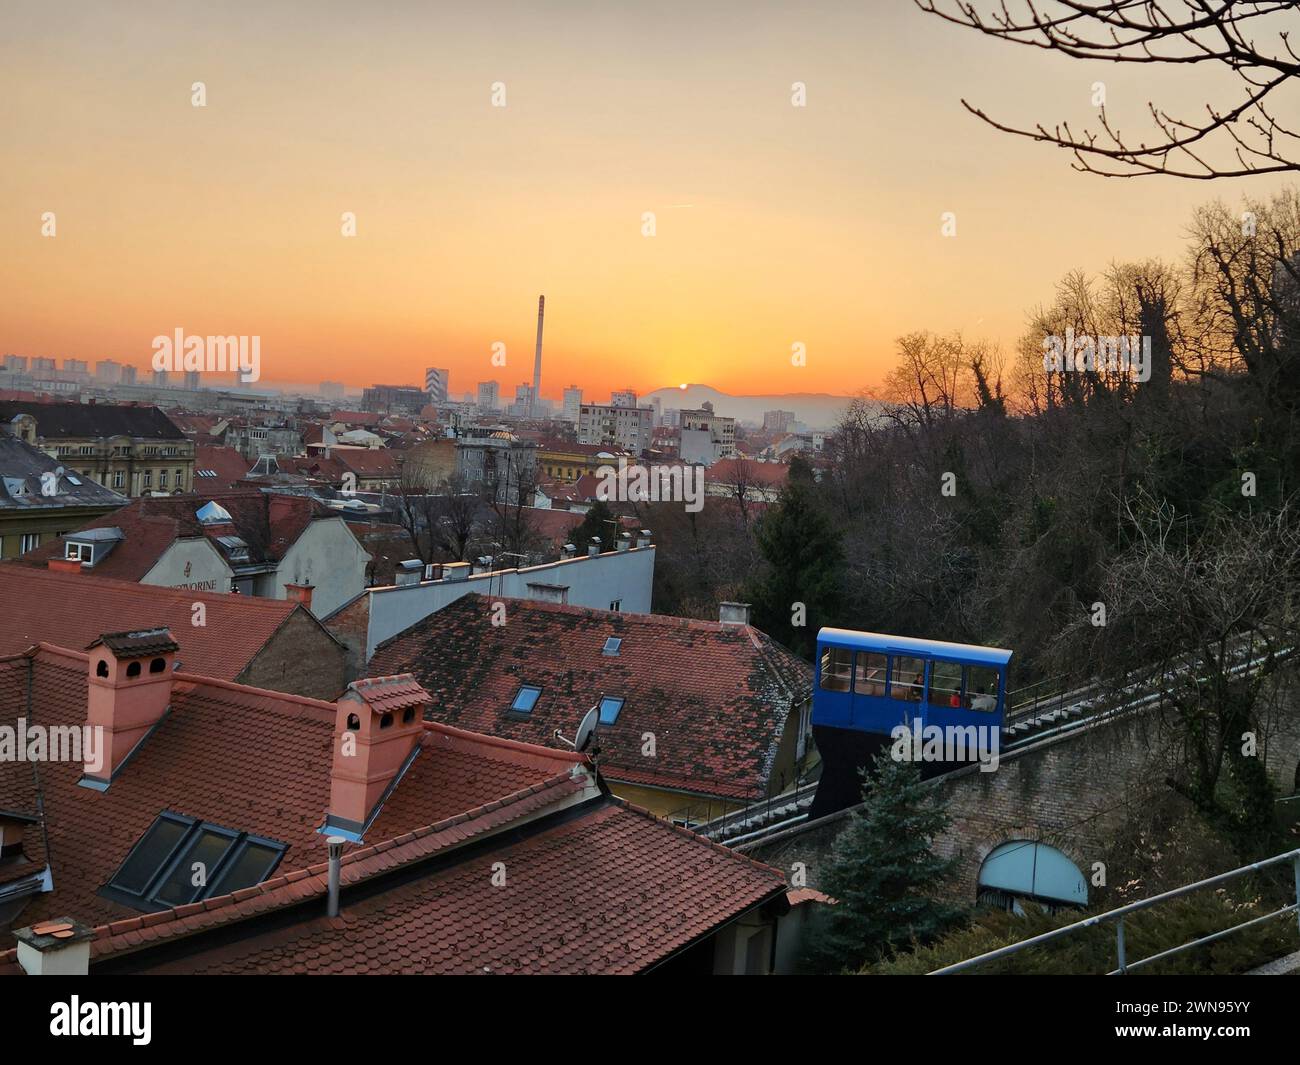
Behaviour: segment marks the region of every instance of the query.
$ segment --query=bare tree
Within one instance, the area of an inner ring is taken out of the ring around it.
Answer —
[[[412,463],[403,463],[395,489],[397,519],[409,540],[415,554],[426,564],[434,561],[434,544],[431,531],[436,520],[436,498],[432,493],[432,487],[423,468]]]
[[[1132,177],[1158,174],[1199,180],[1300,170],[1300,133],[1278,121],[1280,89],[1300,73],[1300,57],[1288,39],[1295,0],[1106,0],[1019,0],[914,0],[921,10],[991,37],[1084,60],[1175,67],[1203,65],[1229,70],[1240,86],[1242,97],[1232,105],[1206,103],[1204,115],[1177,116],[1152,102],[1147,105],[1157,136],[1153,142],[1131,140],[1113,125],[1102,102],[1096,129],[1075,132],[1068,122],[1024,128],[1000,123],[964,98],[965,109],[1000,131],[1053,144],[1072,152],[1074,169],[1107,177]]]
[[[1261,760],[1251,748],[1264,742],[1258,731],[1265,709],[1261,702],[1271,679],[1297,637],[1296,575],[1300,570],[1300,530],[1288,505],[1272,513],[1215,516],[1198,536],[1168,503],[1142,495],[1123,504],[1132,546],[1106,568],[1099,599],[1106,611],[1103,625],[1096,624],[1095,607],[1064,630],[1058,643],[1062,659],[1077,662],[1083,654],[1118,687],[1146,675],[1160,679],[1164,720],[1173,724],[1172,741],[1178,759],[1167,783],[1213,819],[1247,832],[1265,827],[1272,818],[1272,796]]]

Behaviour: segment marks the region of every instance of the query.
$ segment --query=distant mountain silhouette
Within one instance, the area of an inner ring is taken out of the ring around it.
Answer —
[[[761,425],[764,413],[771,410],[793,411],[797,420],[804,423],[811,429],[832,429],[853,397],[818,393],[792,393],[769,395],[730,395],[704,384],[690,384],[684,389],[677,387],[660,388],[638,398],[642,404],[659,399],[665,409],[698,409],[706,401],[712,402],[716,413]]]

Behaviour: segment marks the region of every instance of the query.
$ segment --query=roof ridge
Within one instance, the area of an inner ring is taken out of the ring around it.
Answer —
[[[129,593],[155,600],[169,596],[175,599],[199,599],[229,603],[237,598],[243,606],[256,605],[254,609],[270,609],[281,610],[299,605],[296,601],[249,595],[237,597],[225,593],[194,589],[185,589],[154,585],[144,585],[137,581],[85,573],[67,573],[38,566],[3,564],[0,568],[0,580],[9,577],[49,580],[57,582],[106,582],[121,590],[123,594]]]
[[[611,793],[608,797],[610,802],[624,807],[633,813],[640,815],[650,821],[666,825],[676,832],[692,839],[706,844],[715,851],[754,866],[759,870],[776,878],[785,890],[789,890],[789,885],[784,874],[777,868],[720,844],[706,836],[676,824],[669,819],[661,818],[645,808],[629,802]]]
[[[473,732],[440,722],[425,720],[423,724],[426,731],[439,733],[483,747],[496,747],[553,761],[565,762],[571,765],[590,765],[590,759],[587,755],[576,752],[570,752],[545,746],[493,735]]]
[[[268,697],[315,708],[328,710],[332,716],[338,712],[334,703],[310,697],[263,688],[200,674],[191,673],[184,671],[176,671],[173,675],[174,681],[185,681],[197,687],[212,687],[230,690],[235,692],[252,694],[264,698]]]

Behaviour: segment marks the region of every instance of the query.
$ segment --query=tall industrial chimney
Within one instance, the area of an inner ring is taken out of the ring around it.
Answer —
[[[545,299],[543,294],[539,298],[536,341],[535,358],[532,391],[529,399],[528,414],[530,418],[534,416],[536,402],[540,387],[542,356],[543,324]]]

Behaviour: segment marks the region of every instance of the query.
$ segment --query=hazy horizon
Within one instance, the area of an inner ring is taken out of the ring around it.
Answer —
[[[1104,79],[1116,124],[1144,131],[1147,99],[1192,112],[1223,80],[1201,71],[1166,70],[1148,87],[1143,69],[1102,67],[990,41],[900,4],[883,7],[821,2],[792,12],[777,4],[669,5],[653,14],[628,4],[561,3],[543,14],[509,2],[485,12],[404,7],[359,14],[337,3],[216,10],[196,3],[142,3],[126,11],[75,11],[19,2],[1,14],[7,162],[0,175],[1,284],[11,297],[0,349],[18,354],[147,364],[151,337],[173,331],[261,337],[264,382],[422,383],[425,366],[448,367],[454,394],[485,380],[530,382],[537,295],[548,297],[542,395],[555,399],[571,381],[591,395],[702,380],[729,394],[854,393],[881,383],[899,334],[927,328],[1011,345],[1064,272],[1129,258],[1180,257],[1191,209],[1213,197],[1266,196],[1283,181],[1104,180],[1071,171],[1066,153],[994,132],[961,110],[963,95],[1009,121],[1089,120],[1092,82]],[[943,212],[956,213],[957,236],[939,235]],[[792,83],[806,84],[807,107],[791,106]],[[356,237],[341,236],[342,213],[356,214]],[[191,106],[191,84],[205,83],[206,107]],[[56,214],[57,236],[41,236],[45,211]],[[507,367],[490,363],[495,342],[506,344]],[[504,83],[506,107],[492,107],[492,85]],[[656,214],[656,235],[641,235],[645,211]],[[806,366],[791,365],[792,345],[806,350]]]

